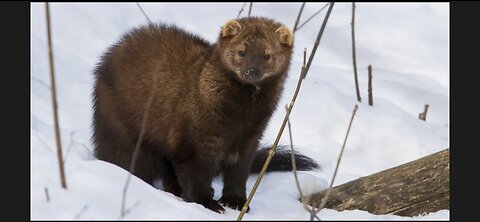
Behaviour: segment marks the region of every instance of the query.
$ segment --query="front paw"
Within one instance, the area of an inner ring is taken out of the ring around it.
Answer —
[[[233,209],[240,210],[242,209],[246,201],[246,198],[237,196],[228,195],[224,195],[220,198],[219,202],[223,204],[225,206],[229,207]],[[250,207],[248,207],[246,212],[250,211]]]
[[[199,202],[200,204],[209,209],[218,213],[223,214],[224,214],[225,210],[218,202],[212,199],[210,199],[208,200]]]

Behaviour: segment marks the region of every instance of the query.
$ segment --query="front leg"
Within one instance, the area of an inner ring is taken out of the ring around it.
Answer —
[[[231,152],[226,156],[224,169],[223,172],[224,187],[223,189],[222,196],[219,201],[224,204],[224,205],[233,209],[240,210],[242,209],[246,201],[246,182],[250,173],[251,162],[252,162],[258,144],[258,140],[251,140],[246,146],[239,149],[235,152]],[[249,209],[248,207],[247,213]]]
[[[191,150],[182,150],[182,153],[189,153],[186,155],[180,155],[181,157],[173,159],[173,163],[178,180],[178,182],[182,188],[182,199],[188,202],[195,202],[202,205],[207,208],[218,213],[224,213],[224,209],[217,201],[213,200],[213,190],[211,187],[212,180],[216,173],[219,161],[221,156],[217,147],[211,145],[207,146],[204,144],[200,143]]]

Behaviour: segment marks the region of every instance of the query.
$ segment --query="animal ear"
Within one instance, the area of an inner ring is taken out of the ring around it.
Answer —
[[[238,21],[234,20],[229,20],[222,28],[222,37],[226,37],[233,36],[237,34],[241,31],[242,27],[242,26]]]
[[[293,42],[293,33],[287,26],[283,26],[279,28],[274,32],[277,34],[279,41],[281,44],[285,44],[289,46],[292,46]]]

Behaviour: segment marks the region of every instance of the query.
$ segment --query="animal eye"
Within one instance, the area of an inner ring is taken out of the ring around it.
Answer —
[[[264,59],[267,60],[269,60],[271,56],[267,54],[265,56],[264,54]]]
[[[242,57],[244,57],[245,56],[245,52],[243,51],[238,51],[239,55]]]

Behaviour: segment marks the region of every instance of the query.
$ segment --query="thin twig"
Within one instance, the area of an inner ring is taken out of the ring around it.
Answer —
[[[49,57],[50,73],[51,80],[52,102],[54,118],[55,134],[57,149],[57,154],[60,173],[61,184],[62,188],[67,189],[66,179],[65,177],[64,166],[62,158],[62,152],[61,141],[58,116],[57,103],[56,90],[54,70],[53,52],[52,45],[51,29],[50,16],[49,4],[47,1],[46,6],[46,16],[47,26],[48,48]]]
[[[74,139],[73,134],[74,136],[75,131],[72,131],[70,134],[70,143],[67,148],[66,154],[65,154],[63,162],[66,163],[68,159],[70,151],[73,149],[75,144],[79,144],[80,145],[86,150],[89,152],[91,152],[90,150],[85,144],[78,140]]]
[[[291,153],[292,168],[292,172],[293,172],[297,188],[298,191],[300,195],[300,197],[303,197],[303,194],[301,190],[300,185],[298,178],[296,165],[295,156],[293,145],[292,133],[291,128],[291,124],[289,119],[287,119],[288,129],[290,141]],[[288,103],[285,108],[288,112]]]
[[[310,202],[312,196],[310,193],[309,195],[303,196],[300,199],[301,203],[303,204],[303,208],[308,212],[309,212],[311,220],[314,220],[311,218],[318,218],[316,219],[320,220],[316,214],[318,212],[316,212],[314,207],[309,205],[308,203]]]
[[[301,198],[301,201],[305,210],[316,217],[315,212],[313,207],[309,208],[308,203],[311,196],[310,194],[307,198],[304,196],[300,186],[300,183],[298,178],[296,165],[295,156],[295,152],[293,146],[293,142],[291,126],[290,120],[288,118],[287,122],[289,134],[291,151],[292,173],[293,172],[296,184],[297,189]],[[288,104],[286,104],[286,108],[287,112],[289,108]]]
[[[294,28],[293,29],[293,33],[295,33],[297,29],[302,13],[305,5],[305,2],[303,2],[300,9],[299,13],[295,22]]]
[[[370,106],[373,106],[373,102],[372,87],[372,67],[370,64],[368,67],[368,102]]]
[[[319,219],[315,214],[314,208],[308,205],[309,201],[310,201],[311,195],[309,195],[306,197],[304,197],[303,193],[301,190],[300,185],[297,174],[296,166],[296,162],[294,157],[293,140],[292,138],[290,121],[288,118],[288,124],[290,137],[291,149],[292,167],[294,174],[297,187],[298,190],[301,198],[301,201],[305,210],[310,213],[311,217],[315,217]],[[306,65],[306,60],[307,48],[304,48],[303,64],[302,69],[305,69]],[[288,104],[286,107],[288,111]],[[301,77],[304,78],[304,76]]]
[[[33,76],[31,76],[31,79],[37,82],[48,89],[51,90],[51,88],[48,84],[41,80]]]
[[[306,69],[306,61],[307,49],[305,46],[304,51],[303,62],[302,69]],[[305,73],[307,72],[304,72],[301,77],[304,79],[305,77]]]
[[[293,139],[292,135],[291,124],[289,118],[287,118],[288,129],[290,141],[291,153],[292,169],[294,176],[297,188],[301,197],[303,197],[303,194],[301,190],[300,185],[297,174],[296,162],[294,156],[295,156],[294,152],[293,143]],[[305,61],[307,49],[305,47],[304,50],[304,61],[302,66],[302,70],[305,69],[306,63]],[[288,111],[289,107],[288,103],[287,105],[286,103],[286,111]]]
[[[137,1],[136,3],[137,5],[143,14],[146,18],[148,20],[149,24],[154,24],[152,22],[145,12],[141,6]]]
[[[238,19],[243,11],[245,6],[247,2],[244,2],[243,6],[242,7],[239,11],[237,16],[237,20]]]
[[[39,139],[48,151],[53,152],[53,150],[51,150],[51,148],[47,143],[44,138],[44,137],[40,132],[36,131],[33,131],[39,136],[36,138],[40,138]],[[33,129],[36,130],[36,127],[32,125]]]
[[[140,205],[140,201],[137,201],[137,202],[127,209],[125,211],[125,215],[120,217],[119,219],[118,217],[119,220],[122,219],[137,207]]]
[[[157,76],[155,72],[152,72],[153,77],[152,88],[150,96],[148,99],[143,115],[141,129],[132,157],[130,164],[130,169],[124,187],[122,196],[121,215],[122,217],[125,216],[125,210],[126,196],[130,181],[135,169],[137,159],[140,151],[141,143],[143,142],[143,138],[146,130],[146,126],[150,109],[150,107],[153,101],[155,94],[157,86]]]
[[[71,131],[70,134],[70,144],[68,145],[66,153],[64,159],[63,158],[63,163],[65,164],[68,158],[70,152],[72,148],[74,143],[73,139],[74,131]]]
[[[251,15],[251,13],[253,2],[250,2],[249,8],[248,17],[252,16]]]
[[[327,7],[325,6],[327,6],[331,3],[328,3],[325,5],[319,10],[310,17],[304,22],[295,29],[294,28],[294,32],[299,30],[301,28],[312,19],[322,11]]]
[[[335,170],[331,180],[331,182],[328,189],[327,189],[325,197],[322,200],[320,205],[317,210],[317,214],[321,209],[323,209],[326,203],[329,196],[337,174],[340,163],[345,147],[346,142],[351,128],[351,126],[357,110],[358,109],[358,105],[355,105],[350,121],[346,135],[342,146],[341,151],[337,160],[337,162]]]
[[[332,2],[326,15],[315,44],[315,48],[310,55],[309,62],[305,68],[303,66],[302,68],[295,92],[281,126],[275,141],[270,150],[267,158],[248,197],[237,219],[237,220],[241,220],[246,212],[251,201],[259,185],[260,181],[261,181],[272,158],[276,151],[277,146],[282,134],[285,127],[290,114],[294,106],[303,78],[308,70],[310,64],[314,56],[322,35],[329,17],[331,11],[333,7],[334,3]]]
[[[313,56],[311,55],[314,55],[320,42],[322,36],[327,22],[333,7],[334,3],[335,2],[332,2],[328,4],[330,5],[326,14],[320,30],[317,36],[317,38],[309,58],[305,72],[303,78],[305,78],[311,64],[313,60]]]
[[[49,193],[48,192],[48,188],[46,187],[43,189],[45,190],[46,200],[48,203],[50,200]]]
[[[357,72],[356,56],[355,45],[354,23],[355,17],[355,4],[356,3],[352,2],[352,19],[351,24],[352,42],[352,55],[353,61],[354,77],[356,89],[357,98],[358,102],[361,102],[360,92],[359,88]]]
[[[429,105],[427,104],[425,104],[423,115],[423,120],[426,121],[427,112],[429,107]]]
[[[74,220],[76,220],[80,219],[80,218],[83,214],[88,208],[88,204],[85,204],[82,209],[78,212],[74,218]]]
[[[426,121],[426,117],[429,106],[428,104],[425,104],[423,113],[420,113],[419,115],[419,119],[424,120],[422,121]]]

